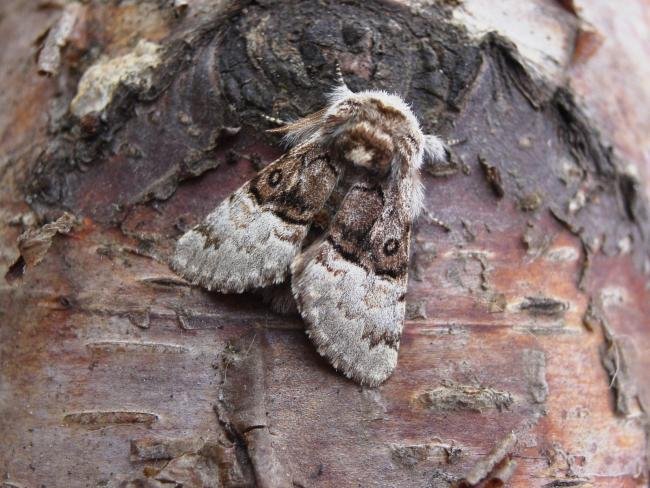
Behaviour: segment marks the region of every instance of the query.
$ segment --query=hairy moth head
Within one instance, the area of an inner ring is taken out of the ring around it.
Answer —
[[[408,166],[416,169],[420,167],[425,149],[426,139],[416,118],[407,103],[397,96],[383,91],[365,91],[354,93],[343,85],[330,95],[330,104],[323,117],[322,137],[329,142],[333,151],[341,161],[365,169],[373,175],[384,176],[395,170],[399,170],[401,166]]]
[[[424,135],[417,119],[408,104],[399,96],[378,90],[370,90],[354,93],[346,85],[341,85],[330,94],[328,107],[273,131],[285,134],[286,141],[291,145],[307,142],[317,144],[324,148],[340,163],[366,171],[369,177],[382,179],[389,177],[410,186],[405,193],[410,195],[409,205],[413,218],[420,213],[423,200],[423,191],[418,172],[424,160],[441,160],[445,158],[445,146],[439,138],[433,135]]]

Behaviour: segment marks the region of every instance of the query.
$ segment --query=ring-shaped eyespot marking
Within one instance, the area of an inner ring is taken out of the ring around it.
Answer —
[[[391,256],[395,254],[399,249],[400,244],[398,240],[394,238],[390,238],[384,243],[383,250],[385,255],[387,256]]]
[[[276,187],[279,185],[282,180],[282,173],[280,169],[273,169],[269,174],[267,178],[267,181],[270,187]]]

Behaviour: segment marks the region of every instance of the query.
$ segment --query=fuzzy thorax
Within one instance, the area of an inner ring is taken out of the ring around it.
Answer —
[[[322,110],[277,130],[284,133],[288,144],[318,143],[328,147],[333,157],[342,163],[365,170],[371,177],[410,180],[411,212],[414,217],[421,211],[423,196],[419,175],[419,169],[425,160],[444,160],[445,148],[443,142],[435,135],[424,135],[418,121],[409,105],[398,96],[384,91],[372,90],[355,93],[343,85],[330,92],[328,106]]]

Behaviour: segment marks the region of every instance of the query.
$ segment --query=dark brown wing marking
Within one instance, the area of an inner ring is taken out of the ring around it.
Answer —
[[[250,181],[249,191],[259,205],[273,212],[286,222],[304,225],[308,225],[323,206],[330,194],[340,174],[340,168],[330,160],[329,154],[324,150],[317,151],[304,147],[291,151],[261,171]]]
[[[395,202],[395,198],[388,197],[393,205],[387,205],[382,186],[371,186],[356,185],[351,188],[344,201],[331,226],[328,240],[337,251],[346,259],[377,275],[386,275],[396,279],[400,278],[408,272],[408,251],[410,231],[410,218],[404,206]]]

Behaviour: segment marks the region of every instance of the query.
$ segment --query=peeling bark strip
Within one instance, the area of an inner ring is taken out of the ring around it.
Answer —
[[[588,304],[587,308],[583,317],[583,324],[588,331],[592,332],[601,327],[605,327],[604,325],[605,319],[602,312],[600,304],[598,304],[598,301],[591,298]]]
[[[58,74],[61,63],[61,52],[67,43],[70,36],[76,24],[84,9],[81,3],[72,1],[64,7],[60,17],[57,21],[49,30],[46,36],[38,56],[38,68],[40,74],[49,75],[54,75]]]
[[[505,193],[500,172],[498,168],[488,163],[486,159],[479,155],[478,158],[479,163],[484,171],[485,177],[491,188],[497,198],[504,198]]]
[[[615,401],[615,409],[618,414],[628,417],[639,413],[638,395],[636,381],[631,376],[629,361],[628,357],[630,353],[626,348],[623,340],[615,336],[608,322],[605,319],[602,323],[602,327],[605,343],[601,347],[601,361],[610,378],[609,387],[613,390]]]
[[[215,408],[219,422],[223,425],[231,441],[242,449],[241,455],[248,459],[255,475],[256,486],[263,488],[283,488],[292,486],[292,476],[286,464],[280,460],[270,433],[266,415],[266,390],[265,379],[266,375],[263,348],[260,344],[265,342],[264,331],[247,334],[228,347],[223,358],[223,374],[222,397]]]
[[[66,414],[63,419],[64,423],[68,425],[77,425],[86,426],[92,428],[99,428],[111,425],[128,424],[137,424],[135,423],[150,424],[155,422],[159,419],[158,415],[152,413],[132,411],[98,411],[94,412],[79,412]]]
[[[198,452],[205,443],[199,439],[192,438],[184,439],[158,439],[146,438],[131,441],[131,461],[149,461],[165,459],[166,460],[188,453],[192,454]]]
[[[133,479],[120,486],[126,488],[156,487],[163,488],[172,485],[190,488],[223,487],[241,488],[257,486],[249,472],[243,473],[236,455],[234,446],[230,445],[224,440],[213,441],[196,438],[179,440],[143,440],[132,442],[131,461],[141,467],[143,461],[154,462],[154,465],[145,464],[142,470],[144,476]],[[162,467],[159,461],[167,461]]]
[[[516,466],[517,465],[505,457],[511,455],[517,443],[517,437],[514,433],[510,433],[507,437],[494,447],[486,457],[480,460],[465,478],[464,481],[472,486],[487,478],[497,466],[498,471],[493,474],[496,479],[502,480],[502,477],[510,477]],[[500,464],[505,462],[505,466]]]
[[[527,297],[520,305],[520,309],[525,311],[534,316],[545,316],[556,317],[564,315],[564,314],[569,307],[567,303],[558,300],[550,297]]]
[[[155,474],[155,480],[159,481],[163,486],[171,484],[174,486],[186,487],[206,487],[215,486],[218,479],[218,468],[217,463],[213,459],[197,454],[185,454],[181,456],[173,459],[166,464],[164,468]]]
[[[501,391],[490,388],[484,388],[460,384],[450,383],[445,385],[423,393],[418,396],[418,401],[427,408],[434,410],[449,411],[468,410],[480,413],[492,409],[500,411],[509,409],[514,401],[512,394],[505,391]]]
[[[599,349],[601,362],[609,378],[609,387],[612,391],[614,396],[614,409],[617,414],[626,417],[638,416],[643,408],[640,400],[637,382],[632,376],[630,369],[630,358],[633,349],[624,338],[617,337],[603,311],[602,297],[590,300],[582,319],[584,326],[591,332],[598,330],[602,331],[604,342]]]
[[[452,444],[432,443],[426,444],[408,445],[396,444],[390,445],[391,457],[394,462],[401,465],[411,467],[423,462],[432,460],[440,464],[452,464],[459,461],[463,453],[462,449]]]
[[[126,315],[130,322],[135,326],[142,329],[148,329],[150,325],[151,319],[151,309],[147,308],[146,310],[128,312]]]
[[[20,236],[18,240],[18,247],[20,252],[20,256],[4,277],[10,282],[21,277],[27,269],[37,266],[44,258],[51,246],[54,238],[57,234],[68,234],[71,230],[76,220],[74,216],[68,213],[64,213],[59,219],[54,222],[45,225],[40,228],[27,231]]]

